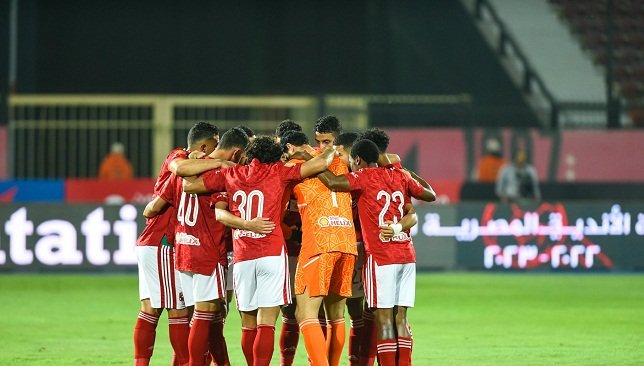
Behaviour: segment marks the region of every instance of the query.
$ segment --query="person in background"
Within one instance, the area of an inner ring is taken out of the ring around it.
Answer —
[[[501,146],[498,140],[494,138],[490,138],[485,141],[485,151],[479,161],[477,175],[478,182],[483,183],[495,183],[499,172],[505,163],[502,152]]]
[[[539,201],[541,197],[536,170],[527,160],[527,153],[523,148],[519,148],[514,152],[512,162],[505,165],[499,173],[496,183],[496,195],[504,202],[511,202],[519,200],[534,200]]]
[[[133,169],[131,164],[124,154],[124,145],[118,141],[112,144],[110,153],[103,159],[99,167],[99,173],[98,178],[101,180],[110,180],[114,181],[121,180],[128,180],[133,178]]]

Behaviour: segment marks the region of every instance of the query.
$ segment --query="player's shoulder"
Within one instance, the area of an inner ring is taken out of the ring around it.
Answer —
[[[185,149],[186,148],[176,147],[169,152],[166,158],[166,162],[169,163],[173,160],[177,158],[188,158],[189,153],[190,152]]]

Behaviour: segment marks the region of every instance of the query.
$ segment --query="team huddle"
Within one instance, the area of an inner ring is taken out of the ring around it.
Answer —
[[[188,133],[188,148],[173,149],[163,164],[154,188],[155,198],[145,207],[146,226],[137,241],[141,308],[134,331],[135,365],[148,365],[154,349],[156,326],[163,309],[168,311],[170,340],[174,353],[172,365],[229,365],[223,324],[233,295],[241,318],[241,347],[248,365],[261,366],[270,364],[275,346],[275,325],[281,312],[283,322],[279,341],[280,365],[292,365],[301,334],[310,365],[340,365],[345,343],[345,307],[351,320],[348,344],[348,358],[351,365],[373,365],[376,359],[380,365],[411,365],[412,337],[406,314],[415,299],[416,258],[409,230],[417,223],[411,198],[433,202],[436,194],[426,181],[402,167],[398,155],[386,153],[389,139],[384,130],[372,129],[359,133],[344,133],[336,116],[318,118],[315,128],[317,147],[312,147],[300,125],[290,120],[281,121],[274,136],[256,137],[252,130],[242,126],[229,129],[220,137],[217,127],[204,122],[196,123]]]

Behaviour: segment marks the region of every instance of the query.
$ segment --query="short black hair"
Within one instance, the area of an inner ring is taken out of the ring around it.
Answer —
[[[275,163],[280,161],[282,156],[282,150],[281,146],[274,141],[273,138],[266,136],[262,136],[257,138],[252,142],[248,146],[246,150],[247,159],[251,161],[254,159],[258,159],[262,163]]]
[[[189,147],[200,141],[212,138],[219,133],[218,128],[212,124],[205,122],[199,122],[192,126],[189,131],[187,138],[187,142]]]
[[[280,144],[285,152],[288,150],[285,144],[289,143],[295,146],[301,146],[309,143],[308,138],[304,132],[298,131],[288,131],[280,138]]]
[[[317,119],[315,127],[315,132],[320,133],[332,133],[335,137],[342,133],[342,128],[340,122],[336,116],[332,115],[327,115]]]
[[[389,137],[385,131],[381,129],[377,128],[371,128],[359,134],[359,139],[367,139],[375,143],[381,153],[386,153],[389,143]]]
[[[228,149],[237,148],[245,149],[249,143],[249,139],[247,135],[243,129],[236,127],[234,127],[225,132],[221,137],[219,143],[218,148],[226,150]]]
[[[353,146],[351,150],[351,155],[353,159],[358,155],[361,159],[369,164],[376,163],[379,157],[379,150],[376,144],[370,140],[366,139],[362,139],[357,141]]]
[[[236,126],[236,127],[241,129],[246,133],[249,138],[256,135],[254,131],[248,127],[244,125],[238,125],[240,126]]]
[[[290,119],[286,119],[279,123],[279,124],[276,129],[275,134],[275,135],[281,139],[284,134],[289,131],[302,131],[302,129],[301,125]]]
[[[354,132],[347,132],[343,133],[339,134],[341,135],[336,136],[333,142],[333,145],[340,146],[344,146],[345,149],[350,149],[351,147],[358,138],[358,133]]]

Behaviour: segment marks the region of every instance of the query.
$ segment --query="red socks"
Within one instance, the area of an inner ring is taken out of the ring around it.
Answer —
[[[379,362],[379,365],[384,366],[396,366],[397,362],[397,339],[389,339],[387,340],[377,340],[377,350]]]
[[[290,319],[284,316],[282,318],[283,322],[280,337],[280,351],[281,359],[280,366],[290,366],[293,364],[294,358],[299,340],[299,325],[295,319]]]
[[[249,365],[253,365],[253,358],[254,360],[253,353],[254,343],[256,338],[257,332],[257,328],[246,328],[242,327],[241,342],[241,346],[248,366]]]
[[[348,348],[349,364],[353,366],[357,366],[359,361],[360,353],[361,339],[363,331],[363,319],[351,319],[351,325],[349,339],[348,344]]]
[[[204,355],[208,350],[208,344],[210,328],[211,323],[214,317],[215,312],[210,312],[195,310],[192,319],[192,326],[190,330],[189,338],[188,342],[189,350],[190,366],[201,366],[203,363]]]
[[[274,346],[275,326],[264,324],[259,324],[257,327],[257,335],[253,347],[254,361],[253,366],[269,366],[274,350]]]
[[[134,351],[135,365],[147,366],[153,353],[157,325],[159,317],[158,316],[140,311],[135,325],[134,334]]]
[[[411,360],[412,342],[411,338],[398,337],[398,356],[397,358],[398,360],[397,366],[411,366]]]
[[[221,312],[217,312],[211,325],[209,343],[209,349],[213,361],[216,366],[230,366],[228,356],[226,343],[223,330],[224,326],[224,320]]]
[[[184,316],[182,317],[169,317],[168,321],[169,323],[169,334],[170,342],[174,351],[174,356],[176,359],[176,363],[181,366],[188,365],[189,359],[188,341],[190,332],[189,321],[189,316]]]

